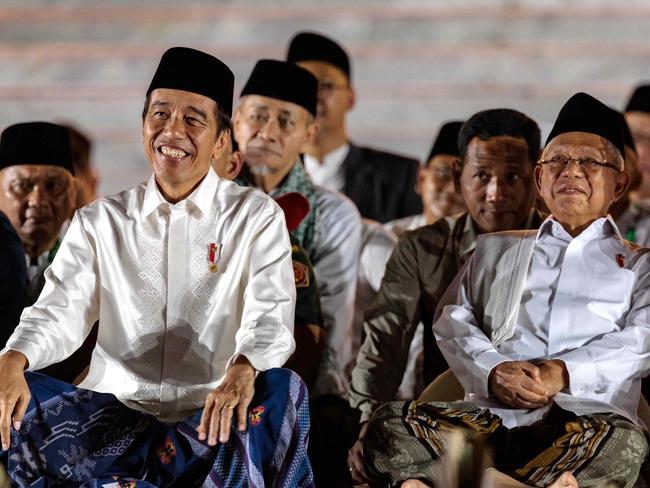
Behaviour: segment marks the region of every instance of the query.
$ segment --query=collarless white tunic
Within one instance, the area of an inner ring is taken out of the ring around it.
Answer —
[[[229,362],[239,355],[246,356],[257,371],[282,366],[294,349],[293,330],[295,291],[289,238],[282,210],[273,199],[254,189],[240,187],[230,181],[220,180],[211,168],[202,182],[188,198],[172,205],[162,197],[152,176],[149,182],[112,197],[104,198],[78,211],[46,276],[46,284],[36,304],[23,312],[20,324],[4,348],[22,352],[29,359],[29,369],[39,369],[66,358],[81,345],[96,320],[100,322],[97,344],[92,356],[89,372],[80,387],[115,394],[123,403],[166,420],[180,419],[202,406],[209,391],[220,385]]]

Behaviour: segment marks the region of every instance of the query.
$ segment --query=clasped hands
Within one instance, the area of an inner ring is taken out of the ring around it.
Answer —
[[[533,409],[541,407],[549,403],[554,396],[564,388],[569,387],[569,376],[565,364],[562,360],[545,360],[535,364],[525,361],[509,361],[501,363],[491,370],[488,380],[490,392],[505,404],[514,408]]]

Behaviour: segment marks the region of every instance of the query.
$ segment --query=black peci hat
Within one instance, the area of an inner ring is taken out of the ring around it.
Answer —
[[[297,63],[301,61],[322,61],[333,65],[343,71],[348,78],[351,78],[351,70],[349,57],[344,49],[332,39],[316,33],[310,32],[301,32],[294,36],[289,45],[287,56],[287,61],[293,63]]]
[[[275,60],[264,59],[257,62],[248,80],[241,93],[241,97],[248,95],[259,95],[293,103],[302,107],[315,116],[317,112],[318,81],[310,72],[292,63]]]
[[[619,113],[588,94],[581,92],[574,95],[564,104],[546,141],[546,146],[554,138],[561,134],[571,132],[584,132],[598,135],[608,140],[624,155],[624,131],[621,117]]]
[[[222,110],[230,116],[232,112],[234,84],[234,75],[227,65],[215,57],[201,51],[184,47],[174,47],[167,50],[162,56],[160,62],[146,93],[148,97],[152,91],[159,88],[182,90],[205,96],[215,101]]]
[[[47,122],[27,122],[8,126],[0,136],[0,170],[10,166],[19,165],[49,165],[64,168],[74,175],[70,138],[70,134],[67,128],[59,125]]]

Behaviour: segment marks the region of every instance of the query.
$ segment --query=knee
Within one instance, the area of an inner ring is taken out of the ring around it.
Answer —
[[[289,369],[281,368],[274,368],[260,373],[257,378],[255,384],[256,394],[261,398],[265,398],[271,401],[285,402],[288,398],[292,399],[294,403],[308,405],[309,400],[307,388],[299,375]]]
[[[628,466],[638,472],[643,464],[648,454],[649,447],[647,438],[645,434],[637,430],[629,430],[627,437],[627,441],[621,453],[621,459],[625,461]]]
[[[292,389],[306,389],[306,387],[300,376],[293,371],[285,368],[272,368],[259,374],[256,382],[266,385],[273,385],[273,389],[281,391]]]
[[[397,438],[400,430],[403,424],[404,412],[407,402],[391,402],[383,405],[376,410],[370,418],[364,440],[364,450],[371,450],[384,449],[394,451],[399,449],[401,444]]]

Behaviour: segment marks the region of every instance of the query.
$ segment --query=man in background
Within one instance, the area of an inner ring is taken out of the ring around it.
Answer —
[[[303,32],[296,35],[288,46],[287,61],[297,64],[311,72],[318,80],[318,92],[317,121],[321,128],[303,147],[305,168],[316,184],[334,191],[342,192],[354,202],[362,216],[382,223],[399,218],[420,213],[423,208],[415,191],[418,165],[417,160],[384,151],[358,146],[350,140],[346,123],[347,114],[355,105],[355,93],[352,84],[352,72],[349,56],[338,43],[322,35],[309,32]]]

